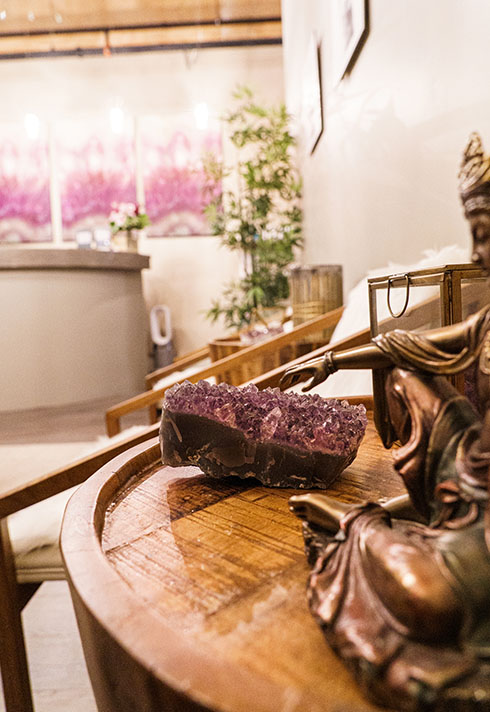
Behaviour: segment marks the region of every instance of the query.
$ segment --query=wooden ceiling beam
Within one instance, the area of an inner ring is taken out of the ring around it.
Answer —
[[[179,27],[171,28],[127,31],[121,30],[108,33],[110,46],[114,48],[123,47],[161,45],[178,45],[189,44],[197,46],[207,43],[225,43],[250,40],[281,39],[281,23],[276,21],[250,24],[243,23],[190,27]]]
[[[168,25],[231,22],[239,20],[259,20],[273,17],[280,18],[281,12],[281,0],[83,0],[38,0],[0,0],[0,36],[16,34],[39,34],[47,32],[77,32],[92,29],[127,28],[151,25]]]
[[[170,29],[182,27],[199,27],[227,25],[248,25],[268,23],[282,21],[278,15],[273,17],[255,18],[228,20],[206,20],[199,22],[186,20],[188,21],[166,23],[162,22],[144,24],[140,23],[133,25],[89,25],[78,28],[68,29],[65,27],[61,27],[54,30],[43,30],[24,32],[8,32],[0,33],[0,39],[8,37],[13,38],[47,35],[54,35],[86,33],[102,31],[132,31],[157,29]]]
[[[93,31],[31,34],[24,36],[0,36],[0,59],[14,59],[44,56],[123,53],[125,52],[207,47],[232,46],[251,44],[280,44],[282,36],[281,21],[266,21],[249,23],[232,23],[137,29],[128,30],[122,29],[107,31],[101,29]]]

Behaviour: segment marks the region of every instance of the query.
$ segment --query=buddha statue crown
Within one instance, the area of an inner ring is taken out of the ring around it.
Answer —
[[[477,133],[473,132],[470,137],[464,153],[459,175],[459,189],[462,202],[467,214],[476,211],[484,210],[490,213],[490,156],[485,155],[480,137]]]

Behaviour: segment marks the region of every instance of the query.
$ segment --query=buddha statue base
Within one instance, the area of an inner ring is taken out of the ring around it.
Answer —
[[[303,531],[306,552],[311,571],[308,584],[308,600],[311,612],[322,630],[328,643],[352,672],[364,693],[375,703],[399,710],[414,712],[481,712],[490,710],[490,586],[483,585],[490,575],[490,562],[484,543],[484,528],[481,520],[461,529],[433,529],[418,522],[398,519],[389,512],[390,507],[371,503],[349,508],[323,494],[293,496],[290,502],[292,511],[305,520]]]

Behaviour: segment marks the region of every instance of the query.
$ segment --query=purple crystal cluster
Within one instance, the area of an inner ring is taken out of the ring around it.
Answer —
[[[261,390],[252,384],[244,387],[237,387],[226,384],[213,385],[205,381],[200,381],[195,385],[187,381],[166,391],[164,407],[170,411],[201,416],[241,431],[248,439],[258,442],[270,442],[303,450],[346,456],[356,451],[364,435],[367,424],[366,411],[364,405],[352,406],[347,402],[334,399],[324,399],[318,395],[305,395],[281,392],[278,388]]]

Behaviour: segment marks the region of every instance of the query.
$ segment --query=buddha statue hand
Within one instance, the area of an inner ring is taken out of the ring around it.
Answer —
[[[312,379],[302,388],[302,392],[307,392],[327,379],[329,375],[335,373],[338,369],[333,360],[333,351],[327,351],[325,355],[288,368],[282,377],[279,386],[282,391],[308,378]]]

